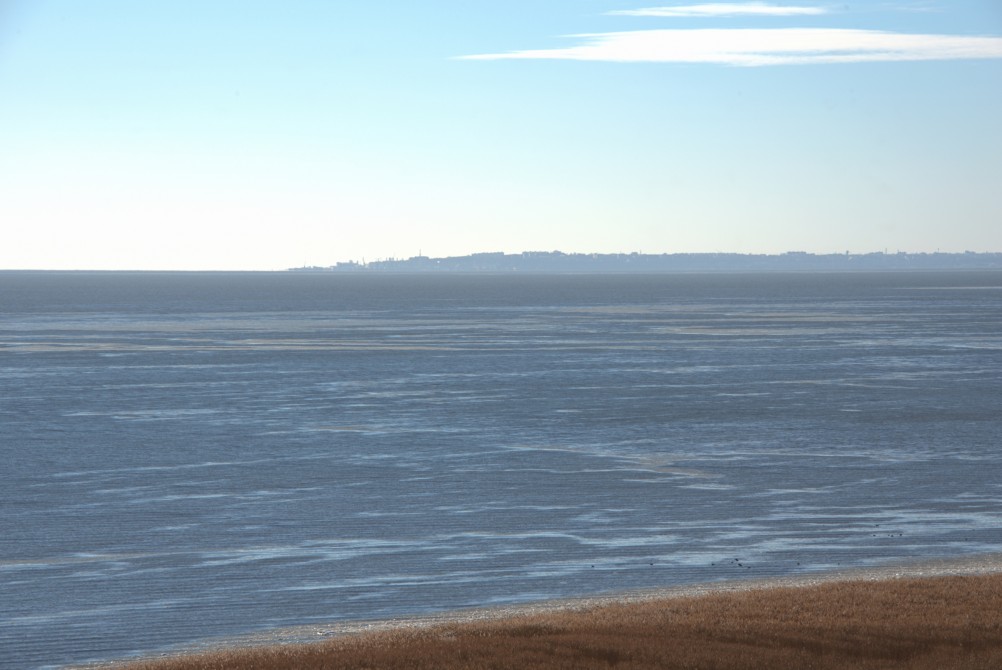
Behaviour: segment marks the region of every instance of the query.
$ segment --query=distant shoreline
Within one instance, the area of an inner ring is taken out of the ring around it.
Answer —
[[[592,254],[549,252],[528,252],[509,254],[500,252],[436,258],[419,256],[402,259],[346,261],[324,266],[314,265],[273,269],[165,269],[121,268],[117,269],[81,268],[0,268],[0,275],[63,274],[83,275],[146,274],[150,275],[317,274],[476,274],[527,275],[544,274],[585,275],[589,274],[632,275],[652,274],[847,273],[985,271],[1002,271],[1002,252],[916,253],[813,254],[804,252],[790,252],[779,254],[695,253],[654,254]]]
[[[393,258],[370,261],[347,261],[328,266],[309,266],[290,268],[290,272],[391,273],[596,273],[622,274],[706,272],[805,272],[916,271],[981,270],[1002,269],[1002,253],[987,252],[941,253],[878,252],[858,254],[815,254],[804,252],[787,252],[779,254],[699,253],[644,254],[635,252],[622,254],[571,253],[554,251],[506,254],[502,252],[479,253],[462,256],[434,258],[420,255],[404,259]]]
[[[201,658],[213,658],[213,667],[241,668],[254,655],[327,652],[332,654],[345,645],[351,648],[372,644],[354,641],[370,641],[403,648],[419,640],[455,638],[471,627],[474,637],[482,637],[484,627],[498,634],[528,626],[558,629],[577,626],[590,627],[589,619],[612,609],[629,619],[684,604],[694,610],[690,616],[725,616],[713,612],[714,608],[735,609],[750,599],[778,600],[780,608],[798,608],[802,602],[825,608],[824,599],[838,593],[855,601],[872,592],[907,606],[909,598],[897,593],[897,589],[927,589],[929,602],[943,601],[950,612],[971,608],[971,614],[994,626],[998,634],[982,646],[1002,660],[1002,606],[993,611],[991,603],[964,602],[958,578],[977,578],[978,600],[994,593],[1002,605],[1002,554],[986,554],[958,558],[914,561],[898,564],[768,578],[683,585],[648,590],[503,606],[479,608],[382,620],[320,624],[263,632],[190,646],[160,658],[152,657],[73,666],[93,670],[190,670],[203,667]],[[866,620],[852,624],[880,626],[897,615],[890,611],[882,613],[869,612]],[[931,606],[925,614],[931,621],[946,614]],[[290,667],[313,667],[301,659]],[[944,621],[935,625],[955,629],[956,625]],[[959,665],[946,664],[939,667],[966,667],[967,660]],[[835,664],[816,667],[853,667]],[[768,667],[751,664],[743,667]],[[794,629],[798,622],[788,622]]]

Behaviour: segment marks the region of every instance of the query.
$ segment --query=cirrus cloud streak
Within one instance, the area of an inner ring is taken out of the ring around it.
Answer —
[[[627,16],[679,18],[687,17],[768,16],[797,16],[826,14],[828,10],[818,7],[796,6],[783,6],[759,2],[750,2],[746,3],[727,3],[703,4],[669,7],[656,7],[631,10],[622,10],[609,12],[610,15]]]
[[[1002,37],[931,34],[912,34],[856,29],[787,28],[783,29],[667,29],[575,35],[584,43],[565,48],[515,51],[506,53],[462,56],[470,60],[541,59],[622,62],[702,63],[748,67],[773,65],[983,59],[1002,58]]]

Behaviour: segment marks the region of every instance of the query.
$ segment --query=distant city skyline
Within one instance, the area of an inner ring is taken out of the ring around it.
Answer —
[[[0,4],[0,269],[278,270],[358,259],[460,256],[479,252],[558,248],[568,253],[835,253],[1002,251],[1002,4],[994,0],[922,0],[847,4],[816,1],[653,2],[614,0],[334,3],[312,0],[137,3],[120,0],[14,2]]]

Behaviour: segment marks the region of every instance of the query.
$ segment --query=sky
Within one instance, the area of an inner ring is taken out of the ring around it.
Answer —
[[[274,270],[342,261],[527,251],[680,253],[689,252],[1002,252],[1002,3],[997,0],[922,0],[723,2],[644,0],[379,0],[170,0],[0,0],[0,269]]]

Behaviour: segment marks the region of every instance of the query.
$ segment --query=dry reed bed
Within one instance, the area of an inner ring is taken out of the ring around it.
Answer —
[[[1002,574],[871,581],[837,581],[805,587],[778,587],[609,605],[476,622],[458,622],[344,636],[308,645],[289,645],[217,651],[193,656],[136,662],[119,666],[122,670],[241,670],[398,669],[650,668],[725,669],[770,668],[774,669],[883,668],[988,670],[1002,668]]]

